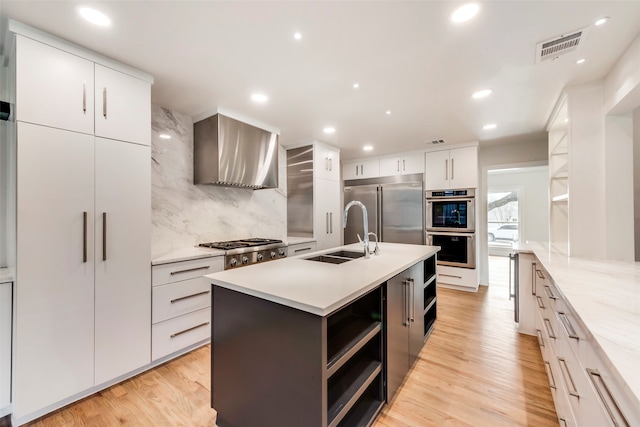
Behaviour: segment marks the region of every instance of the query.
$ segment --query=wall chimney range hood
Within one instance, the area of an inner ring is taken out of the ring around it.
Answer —
[[[278,188],[278,134],[240,121],[219,113],[194,123],[194,184],[208,184],[256,189],[273,188]]]

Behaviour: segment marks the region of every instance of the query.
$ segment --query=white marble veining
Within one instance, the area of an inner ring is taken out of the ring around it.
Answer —
[[[364,294],[386,280],[400,273],[417,262],[436,253],[440,247],[389,243],[380,243],[380,255],[371,255],[370,259],[359,258],[340,264],[330,264],[304,259],[316,254],[325,253],[343,249],[354,251],[362,251],[362,245],[356,244],[315,252],[302,257],[292,257],[206,275],[205,278],[216,285],[308,312],[317,315],[324,316]]]
[[[288,236],[286,239],[286,243],[289,245],[301,244],[305,243],[314,242],[316,241],[316,239],[312,237],[296,237]]]
[[[224,256],[225,251],[215,249],[196,247],[186,247],[173,250],[167,253],[159,255],[152,259],[151,265],[158,265],[167,264],[175,262],[192,260],[220,256]]]
[[[152,107],[152,259],[173,251],[194,246],[198,243],[256,237],[286,239],[287,222],[286,217],[287,206],[286,189],[286,152],[283,147],[279,147],[279,188],[258,190],[193,184],[193,122],[191,117],[156,106]],[[169,134],[171,139],[159,139],[159,133]]]
[[[517,249],[521,252],[529,252],[535,255],[549,274],[566,301],[574,310],[591,335],[604,360],[630,395],[640,403],[640,263],[634,263],[570,257],[552,250],[546,245],[533,244],[527,245],[520,244]]]

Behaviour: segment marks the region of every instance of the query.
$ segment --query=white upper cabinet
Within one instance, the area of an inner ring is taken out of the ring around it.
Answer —
[[[320,143],[316,142],[314,144],[314,170],[316,178],[326,179],[336,181],[340,181],[340,155],[339,151]]]
[[[477,188],[478,182],[477,148],[476,146],[429,152],[426,153],[426,190],[434,190],[460,188]]]
[[[40,124],[52,127],[90,134],[94,134],[94,63],[90,61],[25,37],[18,35],[16,41],[17,56],[16,61],[16,119],[20,121]]]
[[[148,145],[150,145],[151,127],[150,83],[95,63],[95,132],[96,136]]]
[[[424,156],[421,151],[420,153],[410,154],[398,157],[382,158],[380,160],[380,171],[379,176],[387,176],[411,174],[418,173],[424,173]]]
[[[362,179],[376,177],[380,176],[380,160],[377,158],[347,163],[343,164],[343,180]]]

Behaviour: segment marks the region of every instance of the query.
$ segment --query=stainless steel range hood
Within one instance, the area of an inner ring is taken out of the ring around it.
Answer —
[[[277,133],[262,129],[218,113],[202,120],[194,123],[194,184],[209,184],[257,189],[278,188],[278,137]]]

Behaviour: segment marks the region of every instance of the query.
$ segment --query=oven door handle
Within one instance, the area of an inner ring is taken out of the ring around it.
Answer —
[[[430,230],[426,233],[431,236],[434,235],[451,236],[464,237],[468,237],[472,239],[475,239],[475,232],[455,232],[441,231],[443,232],[437,231],[439,232],[431,231]]]

